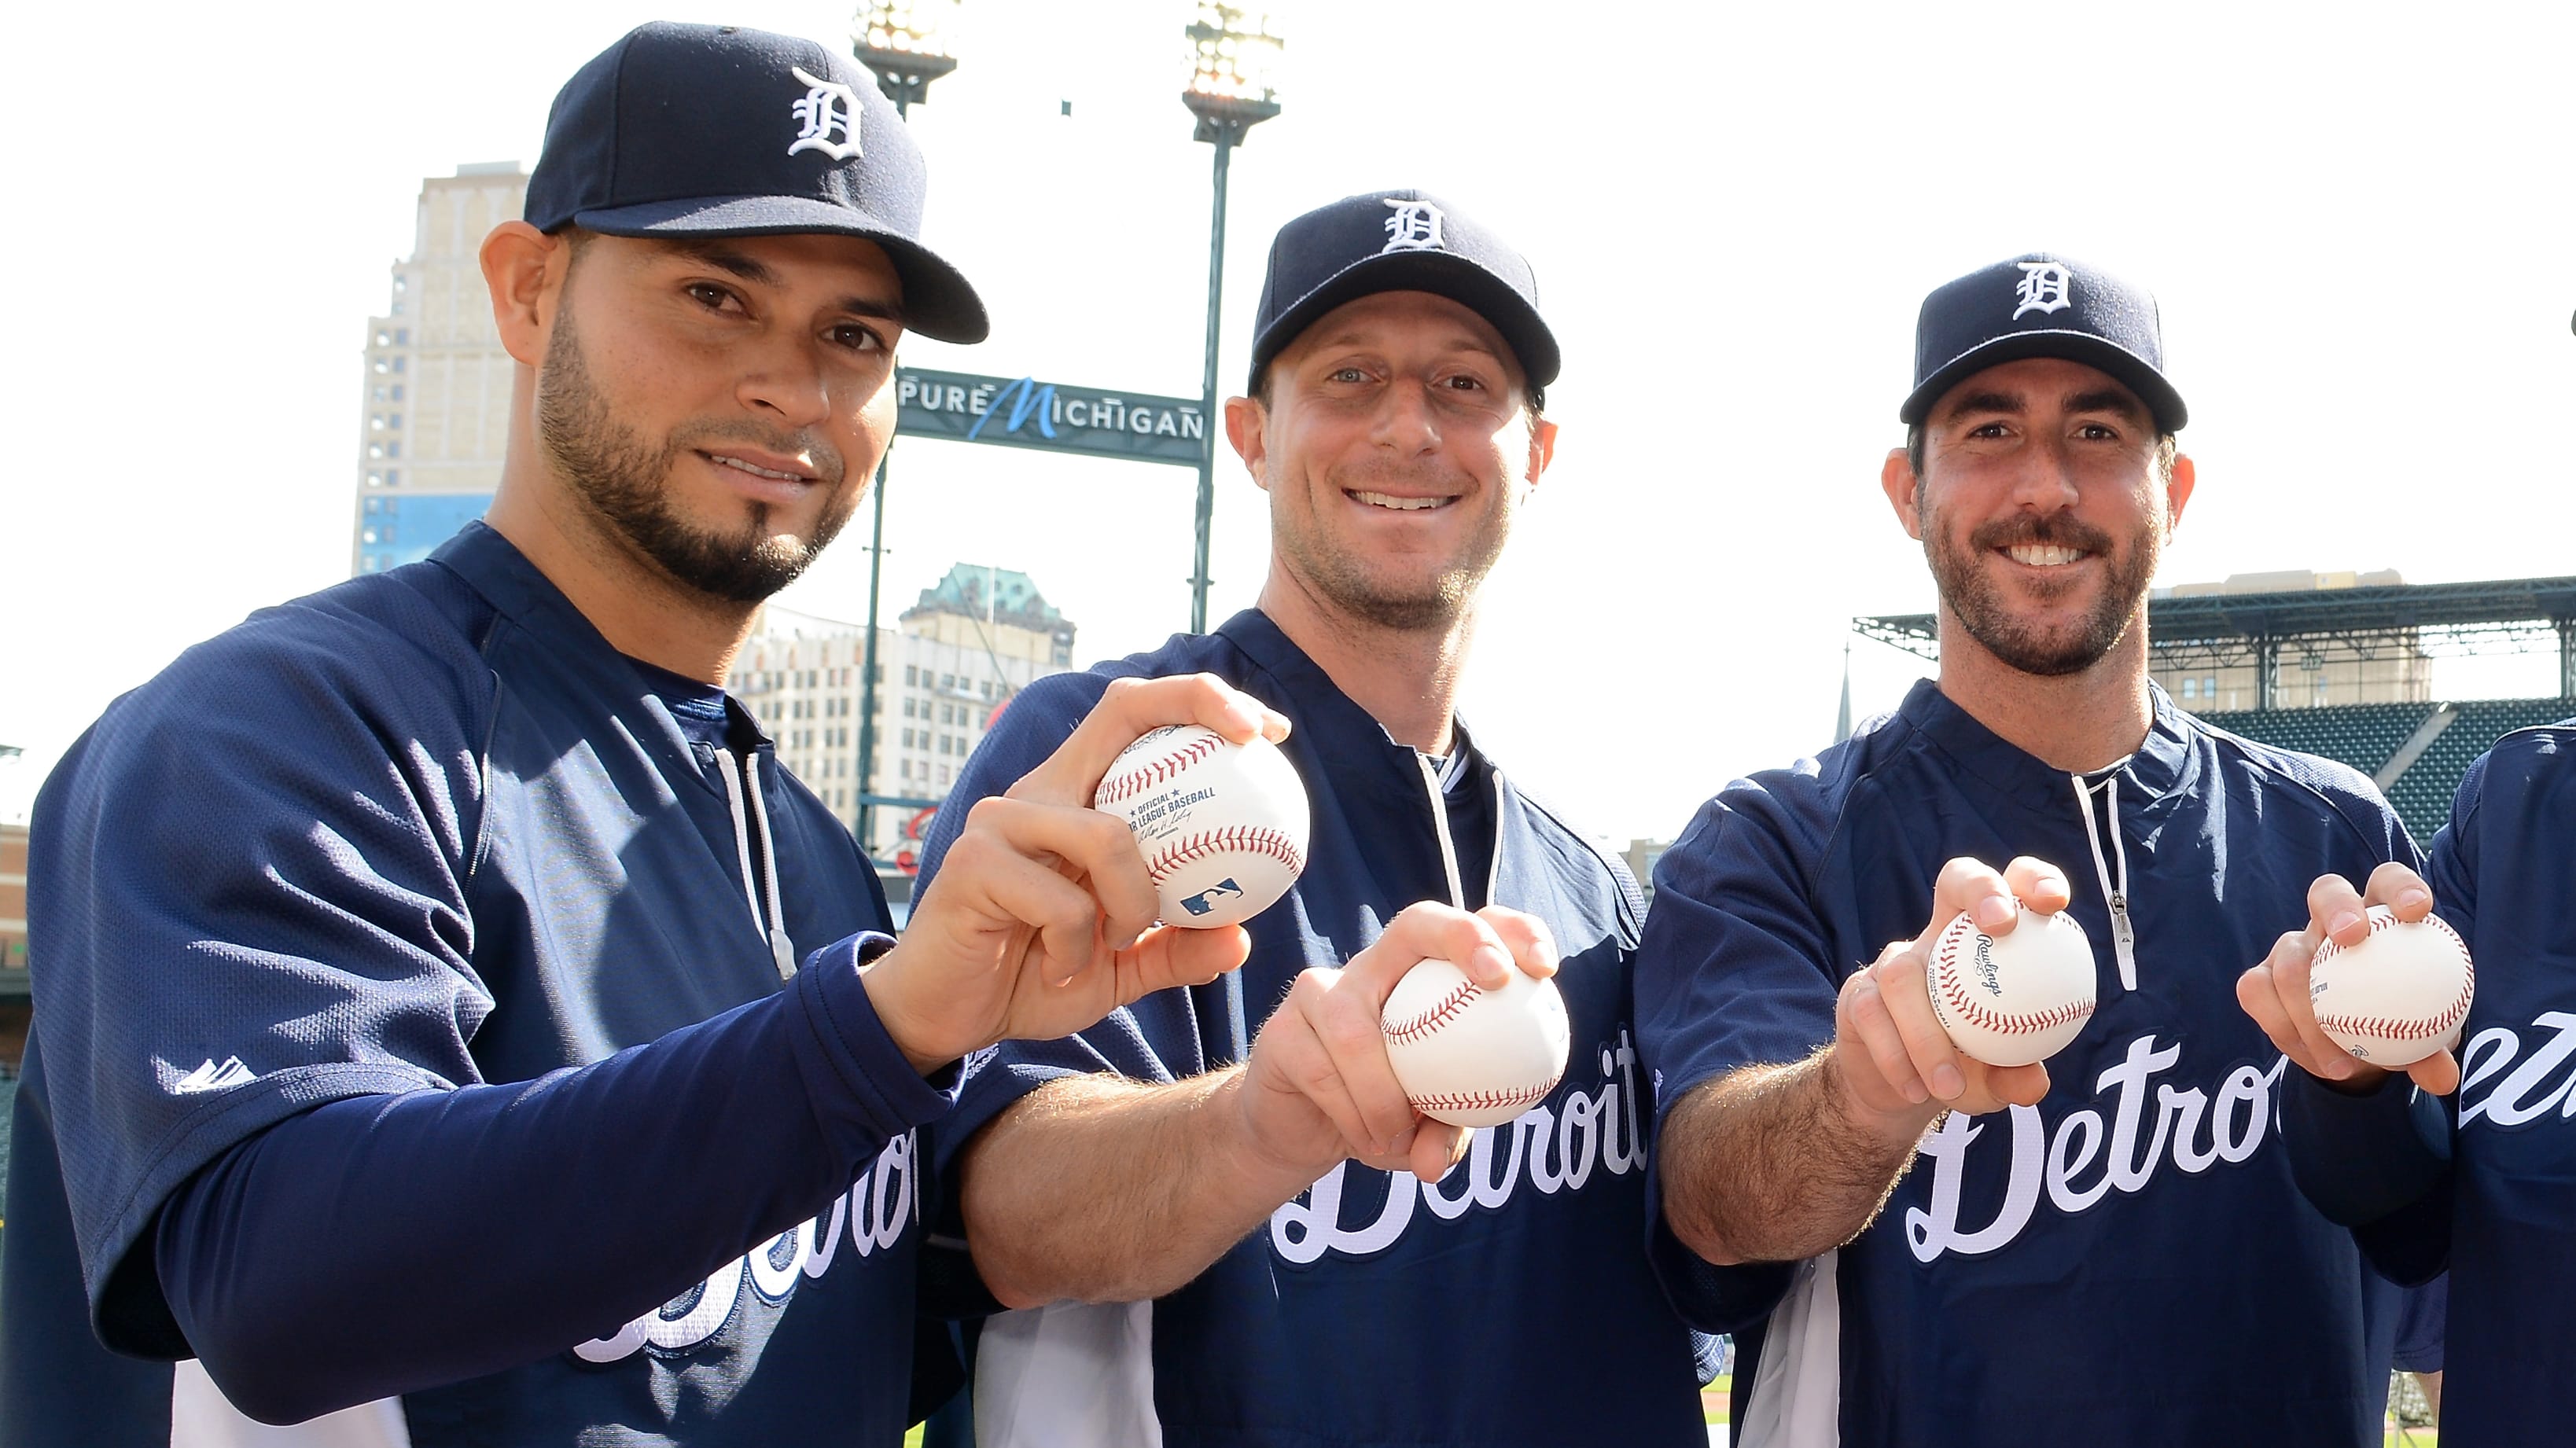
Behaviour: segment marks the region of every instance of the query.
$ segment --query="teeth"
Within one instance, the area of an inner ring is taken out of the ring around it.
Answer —
[[[2084,556],[2079,550],[2056,545],[2017,545],[2007,548],[2007,554],[2017,562],[2032,566],[2060,566],[2073,563]]]
[[[1429,497],[1408,498],[1363,491],[1355,491],[1351,494],[1358,500],[1375,506],[1399,510],[1426,510],[1438,507],[1445,500]]]
[[[710,455],[715,462],[738,469],[762,478],[786,481],[805,481],[800,475],[764,469],[727,455]]]

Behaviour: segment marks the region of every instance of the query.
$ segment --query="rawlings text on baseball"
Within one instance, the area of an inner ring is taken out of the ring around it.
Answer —
[[[1309,802],[1294,768],[1277,746],[1262,738],[1239,746],[1200,725],[1160,727],[1139,738],[1116,758],[1095,792],[1094,807],[1120,816],[1133,831],[1160,896],[1162,920],[1177,927],[1210,928],[1239,924],[1277,901],[1293,884],[1304,865],[1309,826]]]
[[[2321,945],[2311,965],[2309,996],[2320,1030],[2354,1057],[2390,1069],[2408,1066],[2457,1043],[2474,994],[2474,969],[2463,941],[2438,915],[2419,922],[2399,922],[2385,906],[2371,906],[2367,911],[2371,933],[2361,944],[2345,949],[2329,939]]]
[[[2093,1012],[2096,1000],[2096,967],[2089,942],[2081,926],[2066,914],[2040,914],[2018,905],[2016,927],[2000,937],[1983,933],[1964,912],[1950,921],[1934,944],[1927,982],[1935,1014],[1957,1048],[1974,1059],[2001,1067],[2041,1062],[2076,1038]]]
[[[1486,991],[1448,960],[1426,959],[1410,969],[1389,996],[1380,1018],[1391,1066],[1413,1107],[1429,1118],[1472,1129],[1508,1123],[1547,1097],[1562,1078],[1569,1057],[1570,1025],[1562,996],[1553,981],[1534,978],[1515,968],[1503,989]]]

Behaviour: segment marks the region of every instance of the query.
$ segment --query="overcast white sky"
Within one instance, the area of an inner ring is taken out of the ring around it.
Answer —
[[[2020,250],[2053,246],[2124,272],[2158,292],[2202,482],[2163,582],[2274,568],[2398,568],[2413,582],[2576,572],[2566,419],[2576,398],[2576,133],[2564,105],[2576,10],[2546,5],[1738,6],[1291,0],[1284,107],[1235,158],[1223,378],[1239,377],[1269,233],[1307,206],[1365,188],[1424,185],[1497,226],[1533,259],[1568,362],[1550,406],[1564,428],[1556,466],[1492,589],[1466,712],[1492,751],[1605,835],[1670,835],[1728,777],[1812,751],[1830,738],[1850,616],[1929,608],[1929,580],[1875,489],[1925,290]],[[398,5],[42,7],[19,17],[0,69],[0,178],[14,219],[0,242],[14,290],[0,399],[20,463],[0,492],[0,744],[0,817],[18,817],[52,758],[118,693],[262,603],[329,584],[346,572],[364,318],[384,307],[421,178],[472,160],[534,159],[549,97],[575,67],[636,22],[666,14],[842,39],[850,4],[756,0],[719,11],[446,0]],[[1188,395],[1200,376],[1210,157],[1182,107],[1182,0],[965,0],[958,70],[913,117],[933,170],[930,236],[979,282],[997,322],[981,348],[908,343],[906,363]],[[923,442],[895,452],[888,595],[899,606],[958,559],[1025,569],[1077,624],[1086,658],[1144,648],[1187,621],[1191,475],[1185,470]],[[1267,548],[1260,494],[1231,467],[1219,476],[1215,614],[1251,600]],[[787,601],[824,614],[862,614],[867,558],[846,540]],[[1917,667],[1865,642],[1852,653],[1857,705],[1890,707]],[[2450,668],[2444,693],[2545,692],[2549,669]]]

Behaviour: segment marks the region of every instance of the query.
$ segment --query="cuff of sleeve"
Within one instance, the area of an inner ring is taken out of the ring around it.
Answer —
[[[804,1029],[795,1036],[800,1069],[819,1118],[835,1131],[852,1133],[852,1144],[878,1142],[946,1115],[956,1103],[961,1074],[954,1062],[928,1080],[916,1072],[876,1015],[858,970],[893,946],[891,937],[865,931],[814,953],[792,983]]]
[[[2424,1196],[2447,1166],[2447,1140],[2437,1147],[2418,1126],[2413,1087],[2403,1076],[2390,1076],[2368,1095],[2341,1092],[2294,1066],[2290,1073],[2296,1080],[2285,1101],[2284,1137],[2295,1179],[2303,1194],[2330,1220],[2349,1227],[2375,1221]]]

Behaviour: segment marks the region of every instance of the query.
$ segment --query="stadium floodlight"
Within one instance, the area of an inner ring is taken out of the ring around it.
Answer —
[[[954,71],[958,63],[947,42],[948,25],[955,17],[960,0],[876,0],[859,10],[852,34],[853,55],[877,77],[880,89],[905,118],[912,103],[925,101],[930,83]],[[866,631],[862,650],[860,715],[856,775],[859,800],[856,835],[863,853],[873,856],[874,766],[877,749],[878,680],[881,672],[878,647],[885,510],[891,439],[874,478]]]
[[[910,104],[925,100],[931,82],[954,71],[957,63],[946,42],[947,27],[956,15],[959,0],[877,0],[861,9],[852,37],[854,55],[878,77],[880,88],[903,116]]]
[[[1280,113],[1274,82],[1285,45],[1269,9],[1203,0],[1186,30],[1193,74],[1181,99],[1198,120],[1193,139],[1214,146],[1213,207],[1202,399],[1206,420],[1201,455],[1195,521],[1195,564],[1192,577],[1191,631],[1206,632],[1215,447],[1219,429],[1218,367],[1228,168],[1231,149],[1246,138],[1251,127]]]

